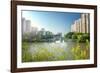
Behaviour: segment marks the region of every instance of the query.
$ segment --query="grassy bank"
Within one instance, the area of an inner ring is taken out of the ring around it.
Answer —
[[[37,45],[35,46],[39,48],[33,50],[37,50],[33,52],[35,53],[31,53],[29,50],[30,47],[28,46],[31,45],[25,42],[23,42],[22,47],[22,62],[29,62],[42,61],[51,61],[62,60],[66,60],[67,59],[67,55],[65,50],[62,48],[57,47],[53,47],[52,46],[51,51],[48,49],[49,48],[42,45]]]
[[[69,55],[68,52],[69,51],[64,50],[63,46],[62,48],[60,44],[55,45],[57,46],[51,45],[47,44],[49,45],[42,45],[38,43],[37,42],[33,48],[34,51],[33,52],[28,49],[30,49],[30,45],[33,44],[28,42],[23,42],[22,47],[22,62],[31,62],[46,61],[56,61],[65,60],[69,60],[68,57],[68,56],[72,55],[72,60],[76,60],[89,59],[89,53],[90,49],[89,51],[90,45],[89,47],[89,42],[87,39],[86,44],[86,48],[82,49],[80,45],[79,46],[79,42],[75,42],[78,44],[76,46],[71,48],[70,51]]]

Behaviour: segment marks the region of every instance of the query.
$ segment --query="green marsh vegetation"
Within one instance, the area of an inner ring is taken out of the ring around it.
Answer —
[[[77,39],[76,44],[77,42],[76,46],[71,49],[71,52],[73,56],[74,61],[75,60],[88,59],[89,59],[89,53],[90,55],[89,51],[90,52],[89,48],[90,48],[89,44],[90,45],[89,40],[89,36],[90,35],[86,34],[81,35],[83,34],[79,34],[77,35],[76,36]],[[86,43],[86,48],[82,49],[80,45],[78,44],[80,43],[82,42]],[[84,35],[85,35],[85,36],[84,37]]]
[[[85,49],[81,49],[80,45],[79,44],[78,42],[75,48],[74,46],[71,50],[72,56],[73,54],[73,59],[75,60],[88,59],[89,59],[89,44],[88,39],[86,43],[86,48]]]
[[[36,50],[32,53],[33,52],[29,51],[30,45],[29,47],[30,44],[25,43],[27,42],[23,42],[22,47],[23,48],[22,51],[22,62],[32,62],[45,61],[54,61],[58,60],[56,61],[61,60],[66,60],[67,59],[67,55],[66,51],[62,48],[56,47],[50,47],[51,50],[47,49],[49,48],[44,45],[35,45],[35,47],[39,47],[33,50]]]
[[[89,50],[90,46],[90,41],[89,43],[90,39],[89,34],[85,33],[73,33],[69,32],[71,33],[66,34],[64,38],[66,40],[70,39],[75,40],[73,41],[77,44],[75,46],[71,47],[69,51],[66,51],[64,48],[68,49],[66,48],[69,48],[65,46],[66,45],[68,44],[66,44],[65,43],[64,47],[61,47],[61,43],[59,44],[54,43],[52,44],[50,43],[45,45],[41,43],[43,43],[44,42],[39,42],[35,41],[37,42],[33,42],[25,41],[26,40],[22,41],[22,62],[32,62],[47,61],[54,61],[69,60],[80,60],[89,59],[90,49]],[[85,43],[85,45],[86,43],[85,48],[81,48],[83,47],[79,44],[81,43]],[[34,45],[32,50],[30,50],[30,47],[33,43],[35,46]],[[67,57],[71,56],[72,58],[70,59]],[[68,53],[69,52],[71,53]]]

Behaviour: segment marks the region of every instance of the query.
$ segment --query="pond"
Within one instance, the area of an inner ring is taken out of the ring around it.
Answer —
[[[22,61],[25,62],[30,62],[45,61],[52,61],[67,60],[77,60],[77,59],[79,60],[84,59],[88,59],[89,57],[89,46],[87,50],[87,44],[85,43],[80,43],[69,41],[67,42],[37,42],[29,43],[27,48],[22,50],[23,51],[22,54]],[[25,46],[24,44],[23,46]]]

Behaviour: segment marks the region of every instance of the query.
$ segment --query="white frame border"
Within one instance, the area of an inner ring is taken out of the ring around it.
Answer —
[[[52,7],[48,7],[40,6],[42,7],[38,6],[28,6],[18,5],[17,8],[17,68],[23,68],[38,67],[42,67],[53,66],[57,66],[72,65],[79,65],[90,64],[94,64],[94,10],[92,9],[83,9],[79,8],[81,9],[77,8],[64,8]],[[33,10],[48,11],[53,11],[68,12],[73,12],[86,13],[90,13],[90,21],[91,19],[90,24],[90,37],[91,35],[90,39],[91,43],[90,41],[90,59],[88,60],[79,60],[71,61],[73,60],[69,61],[58,61],[44,62],[34,62],[26,63],[22,63],[21,58],[21,38],[22,40],[21,35],[21,10]]]

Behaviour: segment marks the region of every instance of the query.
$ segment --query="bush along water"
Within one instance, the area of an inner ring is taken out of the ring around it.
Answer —
[[[77,45],[71,49],[71,52],[73,56],[73,59],[76,60],[89,59],[89,53],[90,55],[89,51],[90,53],[89,47],[90,49],[89,44],[89,40],[87,38],[86,40],[85,44],[86,42],[86,47],[83,49],[82,50],[80,46],[79,43],[80,45],[81,36],[82,35],[78,36],[77,43],[76,41]]]

